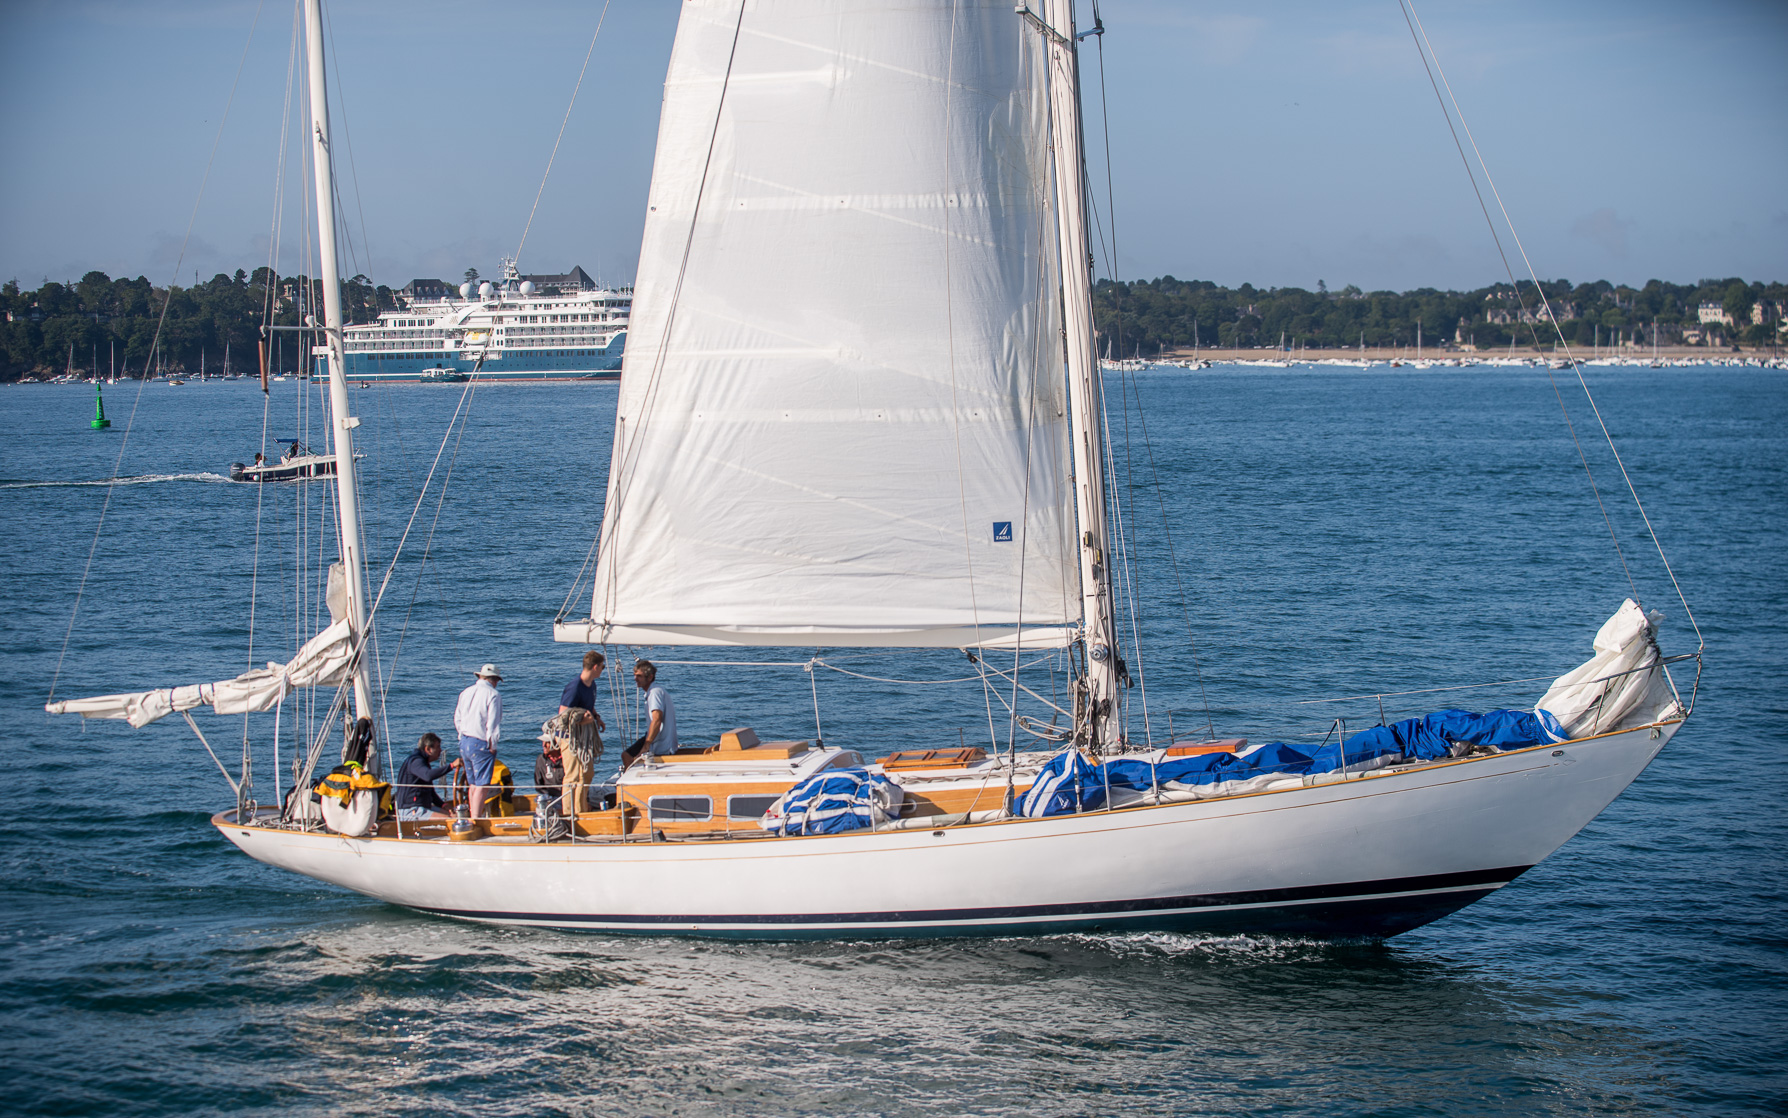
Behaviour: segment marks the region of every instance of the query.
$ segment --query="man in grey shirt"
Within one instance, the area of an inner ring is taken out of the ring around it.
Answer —
[[[634,677],[637,686],[645,692],[649,720],[645,734],[623,753],[624,767],[630,766],[641,756],[648,753],[657,757],[673,753],[679,748],[674,704],[663,686],[656,683],[656,668],[649,660],[636,661]]]

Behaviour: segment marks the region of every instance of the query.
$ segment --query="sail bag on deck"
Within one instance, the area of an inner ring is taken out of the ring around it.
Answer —
[[[829,769],[808,778],[791,789],[769,808],[758,824],[763,830],[784,836],[833,834],[880,826],[898,816],[905,797],[904,790],[882,774],[856,769]]]

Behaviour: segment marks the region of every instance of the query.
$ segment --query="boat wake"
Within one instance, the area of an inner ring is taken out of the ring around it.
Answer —
[[[0,482],[0,490],[46,488],[100,487],[116,485],[137,485],[169,482],[230,483],[228,476],[207,472],[196,473],[139,475],[97,480],[29,481],[16,481]]]
[[[1156,958],[1200,958],[1215,962],[1296,962],[1332,958],[1339,950],[1383,948],[1383,940],[1373,938],[1349,939],[1319,939],[1297,936],[1249,935],[1218,936],[1163,932],[1096,934],[1076,933],[1059,937],[1059,941],[1109,954],[1119,958],[1149,957]]]

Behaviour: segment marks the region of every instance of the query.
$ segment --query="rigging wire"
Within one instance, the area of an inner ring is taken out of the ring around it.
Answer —
[[[53,701],[61,670],[74,629],[101,535],[144,389],[147,384],[163,331],[171,300],[209,178],[265,1],[261,0],[256,9],[206,164],[173,271],[173,277],[165,288],[163,302],[130,413],[127,418],[110,479],[71,610],[70,618],[58,656],[46,702]]]
[[[945,85],[942,174],[943,206],[942,210],[943,296],[946,325],[945,337],[951,393],[951,431],[955,460],[967,584],[977,647],[981,642],[981,629],[966,489],[966,474],[964,469],[956,353],[954,284],[951,219],[953,149],[948,132],[955,109],[955,68],[960,2],[952,0]],[[996,750],[998,746],[991,696],[984,694],[989,740]],[[983,673],[983,692],[988,687]],[[983,667],[976,661],[978,673]]]
[[[1525,318],[1526,304],[1495,223],[1490,214],[1477,180],[1453,122],[1453,115],[1447,111],[1447,105],[1442,96],[1440,86],[1436,81],[1435,72],[1438,67],[1438,58],[1430,65],[1431,44],[1426,52],[1423,48],[1423,38],[1418,32],[1413,11],[1404,0],[1399,0],[1400,9],[1403,13],[1425,71],[1440,108],[1477,200],[1519,305]],[[1635,598],[1639,597],[1632,574],[1628,566],[1609,513],[1603,500],[1586,455],[1557,383],[1548,364],[1547,373],[1548,382],[1552,386],[1565,423],[1592,491],[1598,510],[1602,516],[1623,573]],[[1529,264],[1529,273],[1544,305],[1545,296]],[[1537,333],[1530,322],[1530,333],[1538,347]],[[1486,179],[1495,193],[1494,183],[1490,182],[1486,166],[1484,170]],[[1514,232],[1512,223],[1508,226],[1512,236]],[[1508,222],[1508,216],[1504,208],[1504,221]],[[1465,123],[1461,114],[1459,119],[1461,126]],[[1546,312],[1550,318],[1549,306]],[[1458,108],[1455,100],[1454,111]],[[1499,208],[1502,204],[1498,196]],[[1474,152],[1476,146],[1473,140]]]
[[[1126,607],[1132,633],[1132,652],[1137,664],[1136,682],[1143,713],[1145,738],[1150,732],[1144,669],[1144,657],[1138,625],[1139,610],[1136,602],[1134,571],[1131,559],[1134,541],[1126,536],[1122,500],[1118,483],[1114,444],[1112,440],[1101,365],[1096,372],[1094,381],[1099,400],[1097,415],[1104,430],[1104,461],[1097,465],[1107,476],[1107,536],[1116,540],[1116,554],[1106,558],[1116,560],[1112,585],[1114,625],[1120,593]],[[1104,90],[1102,44],[1103,26],[1097,22],[1092,32],[1100,38],[1101,97],[1108,189],[1108,205],[1105,220],[1111,223],[1112,232],[1109,249],[1093,191],[1089,168],[1083,163],[1081,170],[1081,187],[1093,214],[1093,224],[1099,235],[1101,250],[1107,252],[1107,270],[1114,274],[1117,248],[1116,235],[1115,202],[1111,195],[1111,175],[1109,147],[1109,118],[1104,113]],[[1128,396],[1120,392],[1124,408],[1126,464],[1129,460]],[[1122,701],[1126,712],[1121,721],[1127,726],[1128,694]]]
[[[256,490],[255,527],[251,566],[249,613],[247,628],[247,669],[251,671],[255,667],[254,640],[258,600],[258,590],[265,483],[257,479]],[[270,395],[264,393],[260,443],[266,446],[271,404]],[[249,735],[249,713],[244,711],[243,731],[245,746]],[[264,462],[265,454],[263,449],[262,456]]]
[[[1165,502],[1165,494],[1146,421],[1146,410],[1141,405],[1140,390],[1130,373],[1129,384],[1137,396],[1137,415],[1150,468],[1151,481],[1160,511],[1167,554],[1174,575],[1177,597],[1187,642],[1187,659],[1191,666],[1211,736],[1215,736],[1214,723],[1190,614],[1184,579],[1177,560],[1177,547],[1174,541]],[[1117,232],[1115,194],[1110,147],[1109,109],[1106,88],[1102,21],[1096,2],[1094,8],[1094,28],[1086,33],[1097,37],[1101,123],[1107,183],[1106,221],[1111,225],[1110,244],[1106,243],[1105,222],[1100,220],[1096,200],[1088,182],[1087,196],[1094,211],[1094,227],[1099,235],[1101,253],[1105,256],[1107,270],[1113,280],[1113,292],[1120,359],[1122,355],[1124,319],[1121,312],[1121,288],[1117,280]],[[1137,643],[1140,676],[1142,670],[1140,638],[1133,636]],[[1126,458],[1129,452],[1129,438],[1126,434]],[[1126,432],[1128,419],[1128,401],[1126,397]]]
[[[572,603],[581,588],[583,578],[596,557],[601,535],[599,520],[597,532],[592,536],[592,542],[564,600],[554,618],[555,624],[563,620],[570,612]],[[590,572],[593,581],[594,573]]]
[[[1184,584],[1178,562],[1161,480],[1146,422],[1146,410],[1141,406],[1140,391],[1137,387],[1137,416],[1149,465],[1152,484],[1160,511],[1169,562],[1173,573],[1188,641],[1188,658],[1193,668],[1202,706],[1207,718],[1207,731],[1212,738],[1216,737],[1213,718],[1201,667],[1194,651],[1194,638],[1187,605]]]
[[[1445,86],[1447,100],[1451,102],[1453,112],[1472,147],[1475,158],[1519,253],[1544,310],[1546,319],[1550,322],[1608,446],[1630,495],[1696,636],[1700,647],[1705,648],[1705,640],[1658,536],[1584,376],[1581,365],[1563,335],[1535,270],[1490,173],[1488,167],[1465,119],[1430,40],[1414,8],[1414,0],[1399,0],[1426,71],[1431,57],[1434,66],[1427,74],[1439,101],[1441,84]],[[1639,595],[1614,532],[1612,524],[1604,507],[1603,514],[1627,579],[1636,599]],[[1519,287],[1514,278],[1507,256],[1503,251],[1500,238],[1496,238],[1497,248],[1519,299]],[[1452,116],[1448,116],[1448,126],[1469,175],[1471,171],[1456,131],[1452,131]],[[1478,191],[1478,200],[1495,237],[1495,227],[1484,204],[1482,194]],[[1590,473],[1591,487],[1595,490],[1598,507],[1603,503]],[[1578,447],[1587,475],[1590,470],[1579,442]],[[1570,425],[1567,413],[1567,421],[1574,443],[1577,437],[1574,426]],[[1557,393],[1557,386],[1548,366],[1548,377]],[[1435,73],[1439,73],[1439,85],[1435,84]],[[1478,190],[1473,175],[1474,192]],[[1445,115],[1446,106],[1443,102],[1442,108]]]
[[[1103,147],[1107,185],[1107,215],[1111,228],[1111,242],[1107,262],[1107,269],[1112,285],[1117,351],[1117,358],[1124,359],[1124,320],[1122,312],[1122,287],[1117,269],[1117,227],[1114,184],[1110,144],[1108,109],[1103,48],[1104,29],[1098,3],[1094,0],[1092,7],[1095,26],[1085,34],[1096,37]],[[1089,183],[1086,192],[1090,202],[1093,196]],[[1095,228],[1101,228],[1095,213]],[[1101,234],[1101,248],[1105,239]]]
[[[1048,282],[1052,275],[1049,231],[1052,224],[1048,202],[1049,166],[1043,145],[1039,145],[1034,180],[1038,185],[1036,240],[1037,262],[1037,304],[1026,413],[1025,473],[1020,563],[1018,634],[1014,641],[1008,730],[1005,805],[1011,811],[1015,799],[1016,737],[1021,721],[1018,711],[1024,623],[1023,605],[1025,576],[1029,569],[1024,549],[1028,546],[1029,502],[1034,461],[1033,450],[1038,417],[1041,376],[1053,331],[1049,312],[1051,292],[1061,288]],[[1026,89],[1043,89],[1048,66],[1039,64]],[[1027,60],[1039,60],[1048,47],[1039,39],[1036,50],[1020,56]],[[1063,561],[1059,566],[1064,572],[1071,564]],[[1072,491],[1072,481],[1067,481],[1065,490]]]
[[[332,10],[326,5],[323,9],[325,28],[329,41],[328,62],[335,72],[335,96],[331,102],[340,108],[342,117],[342,135],[356,202],[356,208],[361,224],[362,247],[366,255],[366,266],[362,270],[349,231],[344,227],[340,234],[348,250],[348,255],[355,269],[355,275],[370,275],[373,269],[371,248],[357,176],[357,166],[353,155],[346,96],[333,35]],[[340,204],[339,183],[332,181],[331,188]],[[332,281],[339,277],[326,277]]]
[[[609,8],[609,0],[605,1],[580,71],[544,172],[514,257],[518,266],[532,224],[568,123]]]
[[[419,512],[448,441],[458,426],[459,435],[454,440],[454,452],[437,494],[437,503],[426,540],[396,649],[387,670],[385,684],[388,688],[388,680],[395,677],[397,664],[432,548],[432,543],[460,445],[470,413],[469,403],[476,379],[468,381],[438,448],[397,548],[392,557],[368,616],[367,627],[371,630],[373,617],[378,611],[387,586],[391,580],[415,519]]]
[[[300,33],[300,6],[294,2],[292,30],[284,95],[280,117],[280,136],[277,150],[266,269],[266,286],[263,299],[262,327],[273,325],[277,316],[279,281],[278,271],[279,250],[283,240],[283,218],[291,117],[295,84],[297,50]],[[268,344],[269,334],[264,331],[257,343],[257,349]],[[261,451],[264,456],[267,449],[264,430]],[[263,369],[269,362],[263,361]]]
[[[1099,397],[1099,405],[1096,414],[1104,433],[1104,462],[1099,465],[1107,477],[1108,509],[1107,536],[1116,540],[1117,550],[1112,589],[1114,616],[1120,591],[1131,622],[1134,643],[1138,641],[1136,626],[1138,610],[1134,588],[1134,575],[1125,529],[1126,520],[1123,514],[1123,504],[1118,498],[1117,472],[1114,446],[1110,434],[1109,410],[1106,406],[1102,376],[1095,379]],[[1149,733],[1149,715],[1145,688],[1139,685],[1142,678],[1142,652],[1139,644],[1133,643],[1132,655],[1137,659],[1138,692],[1142,707],[1145,735]],[[1125,710],[1122,724],[1127,727],[1128,701],[1126,687]],[[1113,556],[1107,555],[1107,563],[1111,563]]]
[[[1140,562],[1135,516],[1124,517],[1122,503],[1114,503],[1118,524],[1126,602],[1128,608],[1136,668],[1136,680],[1143,713],[1145,741],[1153,742],[1146,686],[1146,669],[1144,651],[1140,631],[1143,625],[1141,608],[1136,590],[1135,564]],[[1124,389],[1130,374],[1120,371],[1119,377],[1124,438],[1125,496],[1135,491],[1133,456],[1133,440],[1130,429],[1130,396]],[[1127,523],[1128,529],[1127,540],[1123,533]],[[1115,460],[1113,468],[1115,490]]]
[[[261,374],[267,376],[270,353],[266,352],[267,340],[273,335],[264,328],[273,325],[277,309],[278,276],[276,268],[283,231],[284,192],[300,23],[300,9],[295,2],[284,95],[280,117],[280,138],[276,153],[272,211],[262,307],[262,333],[256,344]],[[248,668],[254,668],[254,638],[256,630],[259,574],[266,489],[264,483],[257,483],[254,548],[252,561],[250,607],[248,626]],[[261,435],[259,442],[260,462],[265,463],[267,458],[271,403],[271,394],[264,390]],[[277,706],[273,739],[273,774],[276,803],[280,797],[279,712],[284,702]],[[249,715],[245,711],[243,726],[245,754],[249,735]]]
[[[1140,633],[1140,614],[1135,591],[1135,574],[1131,556],[1135,552],[1134,519],[1129,520],[1129,536],[1125,533],[1124,498],[1119,497],[1114,445],[1110,437],[1109,408],[1102,406],[1105,399],[1102,368],[1098,380],[1101,405],[1098,416],[1105,429],[1105,469],[1109,479],[1107,490],[1118,555],[1113,589],[1115,598],[1121,586],[1132,632],[1132,652],[1137,664],[1137,685],[1143,713],[1145,740],[1152,740],[1145,680],[1144,656]],[[1108,117],[1105,112],[1103,56],[1103,30],[1095,8],[1095,26],[1098,30],[1103,144],[1105,152],[1108,198],[1106,219],[1111,227],[1108,267],[1115,278],[1117,257],[1116,210],[1112,186]],[[1131,438],[1129,428],[1129,395],[1120,391],[1125,441],[1125,495],[1134,490],[1134,473],[1131,464]],[[1082,167],[1082,187],[1090,201],[1093,197],[1089,169]],[[1127,373],[1120,373],[1120,389],[1124,386]],[[1100,226],[1096,206],[1094,212],[1095,228]]]

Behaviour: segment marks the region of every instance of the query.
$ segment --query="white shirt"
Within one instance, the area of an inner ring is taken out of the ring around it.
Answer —
[[[501,695],[489,681],[481,677],[460,693],[454,716],[455,731],[462,737],[474,737],[495,745],[499,739],[503,708]]]
[[[651,712],[662,712],[663,717],[658,737],[651,743],[651,752],[655,757],[674,753],[678,747],[676,720],[674,705],[662,685],[654,683],[647,691],[648,720]]]

